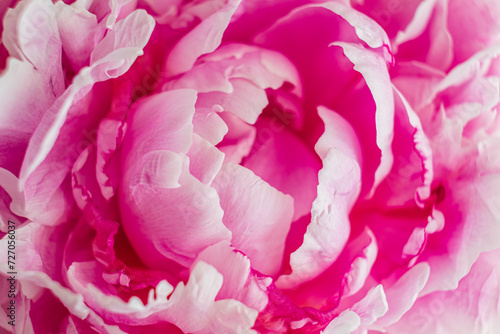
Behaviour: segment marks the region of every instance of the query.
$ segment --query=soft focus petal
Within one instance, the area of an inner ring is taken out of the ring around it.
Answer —
[[[491,334],[495,333],[500,325],[499,300],[499,269],[498,262],[499,250],[481,254],[469,273],[462,279],[456,289],[449,291],[438,291],[418,299],[408,313],[406,313],[400,321],[388,328],[388,333],[431,333],[442,334],[451,332],[459,334],[472,333],[480,333]]]

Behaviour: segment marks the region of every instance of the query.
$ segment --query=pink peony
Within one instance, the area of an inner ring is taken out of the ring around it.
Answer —
[[[373,334],[468,333],[495,334],[500,326],[500,115],[500,3],[496,0],[341,0],[330,2],[308,1],[222,0],[190,1],[162,0],[3,0],[0,6],[2,42],[0,46],[0,329],[8,333],[273,333]]]

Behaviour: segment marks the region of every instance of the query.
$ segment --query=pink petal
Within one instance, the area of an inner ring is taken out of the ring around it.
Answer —
[[[147,325],[162,322],[171,322],[177,326],[185,332],[194,333],[204,333],[215,330],[219,333],[233,333],[238,330],[242,333],[253,333],[250,329],[258,313],[237,301],[228,299],[215,301],[216,296],[222,285],[223,277],[212,266],[200,261],[193,269],[186,285],[179,283],[175,289],[166,281],[160,282],[155,289],[150,292],[148,301],[145,305],[139,298],[133,297],[126,303],[104,288],[103,283],[99,276],[99,268],[95,262],[76,262],[68,269],[68,277],[71,287],[84,295],[86,301],[98,315],[102,316],[105,320],[127,325]]]
[[[318,182],[317,174],[321,167],[320,161],[311,148],[307,146],[299,136],[287,129],[277,116],[273,115],[272,119],[268,117],[260,119],[256,125],[257,133],[250,152],[242,164],[275,188],[284,193],[292,196],[294,200],[294,209],[293,222],[301,217],[310,213],[316,194],[316,190]]]
[[[335,43],[342,48],[344,53],[354,65],[354,69],[363,75],[367,85],[370,90],[376,106],[375,115],[376,139],[376,144],[380,152],[380,161],[374,172],[374,179],[371,194],[378,185],[387,175],[392,167],[393,159],[392,148],[391,148],[393,136],[394,114],[393,93],[391,87],[390,80],[385,63],[381,58],[370,51],[353,44],[343,43]],[[373,167],[370,166],[370,173]]]
[[[418,37],[403,43],[399,46],[397,55],[396,57],[398,61],[405,60],[419,61],[427,64],[437,69],[444,71],[448,70],[453,60],[453,40],[446,23],[448,15],[453,15],[444,1],[436,1],[433,6],[427,5],[417,12],[418,16],[414,20],[421,20],[420,23],[430,15],[429,21],[425,26],[425,30],[422,29],[422,26],[416,28],[417,32],[424,31]],[[406,40],[401,36],[401,42]],[[414,31],[411,35],[418,35]]]
[[[62,2],[58,2],[55,6],[58,27],[64,53],[69,64],[74,72],[78,73],[81,68],[85,66],[89,66],[90,56],[92,52],[98,43],[105,36],[106,28],[99,24],[95,15],[89,12],[84,8],[66,5]]]
[[[392,163],[390,147],[392,141],[393,99],[385,60],[390,58],[384,45],[389,42],[385,33],[379,28],[373,33],[365,28],[376,24],[373,20],[340,4],[304,6],[294,11],[279,21],[266,31],[256,36],[255,42],[280,51],[295,63],[303,80],[304,95],[310,109],[314,108],[318,105],[324,105],[338,112],[352,124],[360,139],[365,157],[363,179],[363,195],[373,190],[388,172]],[[360,43],[360,38],[369,45],[378,49],[367,49],[356,46],[348,46],[345,52],[348,57],[343,56],[340,48],[332,47],[332,43],[339,40]],[[313,132],[306,127],[319,122],[314,110],[306,110],[305,117],[306,130]],[[356,68],[357,72],[352,70],[353,62]],[[287,38],[291,33],[295,39]]]
[[[290,290],[285,291],[286,294],[295,304],[325,310],[325,315],[333,315],[326,310],[335,310],[339,311],[351,307],[354,303],[359,301],[361,295],[366,294],[368,290],[372,285],[373,279],[370,274],[377,255],[378,248],[377,241],[369,228],[366,228],[359,233],[353,232],[357,234],[352,236],[335,262],[314,278]]]
[[[229,23],[231,18],[239,4],[241,0],[230,0],[222,9],[205,19],[179,41],[170,53],[166,61],[165,65],[170,75],[174,75],[188,71],[192,68],[198,57],[204,54],[212,52],[220,45],[223,33]]]
[[[212,144],[215,145],[222,141],[225,135],[228,131],[227,125],[225,123],[213,108],[196,108],[195,116],[194,114],[193,119],[194,132]]]
[[[184,154],[188,152],[193,139],[192,120],[196,95],[193,90],[178,90],[155,95],[139,103],[131,113],[129,120],[129,128],[125,137],[122,152],[122,165],[124,170],[120,191],[120,204],[124,229],[136,251],[145,263],[155,267],[168,265],[170,259],[188,267],[194,259],[204,248],[222,240],[229,240],[231,233],[222,223],[223,212],[219,204],[219,197],[214,189],[196,179],[188,170],[188,159]]]
[[[226,299],[234,299],[240,301],[251,308],[260,311],[266,306],[268,302],[266,281],[270,282],[270,279],[262,279],[256,276],[252,271],[250,261],[247,257],[230,246],[229,242],[223,241],[209,247],[202,251],[193,265],[194,267],[200,260],[213,266],[217,271],[223,275],[224,279],[221,289],[217,295],[217,300]]]
[[[2,37],[2,42],[12,57],[31,63],[37,69],[41,72],[42,77],[49,79],[50,78],[53,95],[57,97],[64,91],[64,82],[61,64],[61,42],[57,24],[55,7],[52,3],[41,0],[29,2],[21,2],[15,9],[11,9],[7,12],[3,22],[4,30]]]
[[[359,327],[361,323],[360,317],[354,312],[349,310],[345,310],[332,320],[322,333],[325,334],[338,334],[351,333]]]
[[[216,107],[225,111],[232,112],[248,123],[254,124],[268,103],[265,89],[269,88],[278,89],[286,82],[293,83],[295,92],[300,95],[300,82],[293,66],[287,59],[278,53],[256,47],[237,44],[229,44],[208,55],[201,58],[190,71],[177,79],[167,82],[163,86],[163,90],[183,88],[191,88],[196,90],[200,93],[196,106],[205,112]]]
[[[500,30],[500,25],[498,18],[500,15],[500,6],[497,2],[480,0],[472,4],[466,1],[460,0],[450,0],[448,7],[447,26],[454,43],[454,58],[453,63],[458,64],[466,60],[476,53],[500,42],[500,38],[498,34]]]
[[[275,189],[246,168],[230,163],[225,163],[213,183],[214,187],[219,195],[224,214],[223,222],[232,232],[232,243],[235,248],[243,252],[250,259],[253,268],[267,275],[276,275],[281,267],[286,237],[290,228],[291,221],[293,214],[293,199]]]
[[[231,113],[224,112],[219,115],[224,121],[227,126],[228,131],[223,140],[218,144],[218,148],[225,154],[224,162],[232,162],[236,164],[240,164],[244,158],[250,153],[254,144],[256,136],[256,131],[255,127],[245,122]]]
[[[329,129],[339,118],[335,113],[324,110],[322,117],[324,117],[326,130],[324,135],[320,139],[318,148],[323,149],[330,138],[330,147],[323,159],[323,168],[319,173],[319,184],[317,188],[317,196],[312,205],[312,217],[302,244],[295,252],[291,254],[290,263],[292,271],[291,275],[284,275],[279,278],[277,283],[280,288],[290,288],[313,278],[322,272],[334,262],[341,252],[349,236],[350,230],[349,213],[359,194],[361,183],[361,172],[359,162],[355,160],[356,154],[356,147],[350,147],[346,153],[341,149],[347,147],[344,142],[348,143],[356,138],[351,137],[343,138],[331,136],[335,132]],[[347,122],[342,123],[346,130],[337,134],[354,133]]]
[[[494,333],[500,325],[500,316],[498,307],[499,299],[499,271],[498,262],[499,250],[481,254],[469,272],[460,282],[457,288],[449,291],[437,291],[426,296],[419,298],[412,307],[399,321],[388,328],[389,333],[399,333],[404,330],[415,334],[426,333],[442,334],[451,332],[458,333]]]
[[[349,309],[359,315],[361,321],[360,326],[366,327],[371,325],[381,317],[387,313],[389,308],[384,289],[382,285],[378,285],[370,290],[364,298]]]
[[[399,320],[412,306],[426,283],[429,276],[429,265],[426,263],[419,263],[409,270],[395,282],[392,286],[385,288],[385,292],[388,306],[388,312],[376,321],[376,325],[387,326]]]
[[[210,143],[198,135],[193,133],[193,142],[187,154],[190,160],[190,165],[189,167],[190,173],[203,183],[209,185],[210,185],[221,168],[224,160],[224,153],[220,151]]]
[[[432,149],[429,139],[425,133],[420,120],[416,113],[411,107],[404,97],[402,93],[395,89],[395,104],[396,114],[394,128],[394,138],[392,147],[395,158],[394,164],[387,178],[381,183],[374,198],[378,205],[383,206],[398,207],[413,204],[413,199],[420,208],[431,205],[429,198],[432,192],[431,185],[434,178],[434,171]]]
[[[214,92],[206,94],[200,94],[199,101],[199,105],[202,107],[212,106],[216,104],[221,106],[224,111],[233,113],[239,117],[247,123],[254,124],[264,108],[268,104],[268,100],[265,91],[255,85],[247,80],[243,79],[231,79],[228,83],[232,86],[232,90],[231,94],[220,92]]]
[[[415,15],[416,10],[418,11],[419,6],[427,1],[417,0],[406,1],[405,3],[395,2],[388,0],[370,0],[366,1],[358,0],[353,1],[353,7],[372,18],[386,31],[390,38],[393,38],[402,31],[405,31],[411,23],[416,14]]]
[[[31,138],[21,172],[21,180],[23,184],[29,176],[44,160],[52,148],[63,125],[71,106],[77,103],[90,89],[94,83],[118,76],[124,73],[142,51],[152,31],[155,22],[142,11],[137,11],[117,24],[114,31],[109,32],[106,36],[98,45],[91,56],[91,67],[83,70],[76,76],[72,84],[45,113],[39,125]]]

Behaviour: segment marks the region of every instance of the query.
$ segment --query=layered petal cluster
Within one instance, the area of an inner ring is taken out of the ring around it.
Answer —
[[[11,333],[346,333],[494,333],[500,324],[497,256],[500,248],[500,116],[500,8],[495,0],[319,1],[206,0],[193,2],[172,0],[13,0],[0,3],[1,30],[0,59],[0,231],[0,286],[11,293],[0,293],[0,328]],[[7,307],[15,303],[15,314]]]

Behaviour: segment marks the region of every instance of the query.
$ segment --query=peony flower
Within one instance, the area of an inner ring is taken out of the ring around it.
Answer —
[[[274,1],[251,0],[163,1],[158,0],[92,1],[8,0],[0,4],[2,42],[0,46],[0,198],[1,262],[0,327],[11,333],[493,333],[500,327],[498,253],[500,249],[500,117],[500,8],[494,0],[456,0]]]

